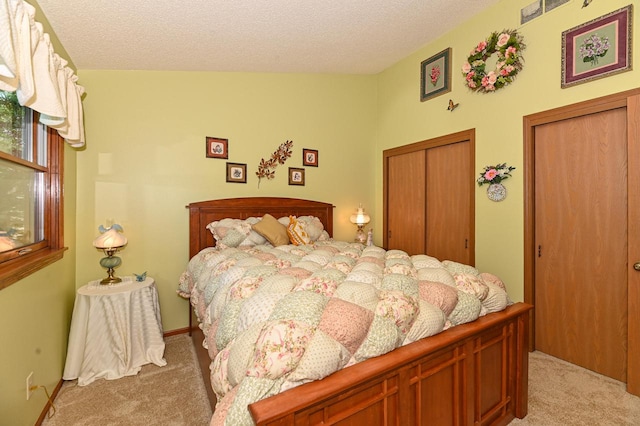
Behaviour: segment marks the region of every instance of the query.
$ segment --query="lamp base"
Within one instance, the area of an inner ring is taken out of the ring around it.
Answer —
[[[365,244],[367,240],[367,237],[364,232],[363,227],[362,225],[358,225],[358,228],[356,232],[356,236],[354,240],[354,241],[358,243]]]
[[[102,280],[100,282],[101,285],[108,285],[122,282],[122,279],[118,277],[108,276],[109,277],[105,278]]]
[[[107,268],[107,272],[108,276],[99,282],[101,283],[99,284],[106,285],[123,282],[120,277],[114,277],[114,269],[121,264],[121,260],[119,257],[112,255],[115,253],[115,249],[110,251],[106,251],[107,257],[102,258],[100,261],[100,265]]]

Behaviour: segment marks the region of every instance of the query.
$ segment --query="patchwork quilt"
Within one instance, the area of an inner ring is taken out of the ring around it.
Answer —
[[[307,382],[321,379],[338,370],[463,323],[470,322],[485,314],[502,310],[511,303],[502,281],[495,275],[480,272],[474,267],[423,255],[409,256],[406,252],[328,239],[315,241],[310,244],[273,246],[269,243],[232,247],[207,248],[192,258],[180,279],[178,294],[190,300],[205,335],[204,345],[211,356],[211,382],[218,399],[211,425],[253,425],[247,405]]]

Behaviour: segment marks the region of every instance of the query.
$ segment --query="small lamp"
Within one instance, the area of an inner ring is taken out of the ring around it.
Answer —
[[[121,264],[121,259],[114,255],[120,248],[127,244],[127,239],[122,233],[123,229],[120,225],[114,224],[109,228],[105,228],[101,225],[99,229],[102,234],[93,241],[93,245],[97,248],[103,250],[106,256],[100,260],[100,265],[107,269],[108,276],[99,282],[104,285],[122,282],[120,277],[114,277],[114,269]]]
[[[364,211],[362,204],[360,204],[356,214],[351,215],[350,219],[351,223],[356,224],[358,228],[356,232],[356,237],[354,241],[364,244],[366,243],[367,239],[363,229],[366,224],[370,222],[370,217]]]

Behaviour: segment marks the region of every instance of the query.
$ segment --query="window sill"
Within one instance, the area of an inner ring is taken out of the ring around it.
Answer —
[[[67,248],[55,249],[46,249],[29,255],[28,257],[15,259],[4,263],[0,265],[0,290],[5,288],[16,282],[57,261],[63,258],[63,255]]]

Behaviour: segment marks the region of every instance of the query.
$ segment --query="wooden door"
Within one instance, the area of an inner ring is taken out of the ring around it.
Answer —
[[[466,264],[472,264],[471,251],[469,245],[471,228],[470,223],[473,219],[466,213],[470,211],[473,194],[473,178],[469,176],[468,170],[472,170],[469,140],[427,149],[426,174],[426,254],[442,260],[451,260]]]
[[[640,93],[627,97],[627,123],[628,177],[628,217],[629,221],[628,228],[628,249],[627,264],[628,278],[627,287],[627,370],[627,391],[640,397],[640,270],[637,269],[640,262]]]
[[[621,381],[627,381],[627,265],[628,241],[627,115],[626,108],[618,108],[535,126],[535,270],[535,348],[541,351]]]
[[[475,173],[473,169],[475,152],[475,131],[469,130],[383,151],[383,198],[384,202],[383,247],[390,249],[401,249],[412,255],[425,253],[443,260],[447,259],[473,265],[475,261],[475,223],[474,219],[475,209]]]
[[[386,248],[403,250],[410,254],[425,253],[425,247],[425,180],[426,150],[420,150],[403,154],[395,155],[388,158],[388,206],[386,218],[388,227]]]

